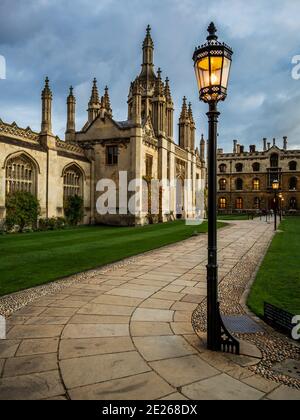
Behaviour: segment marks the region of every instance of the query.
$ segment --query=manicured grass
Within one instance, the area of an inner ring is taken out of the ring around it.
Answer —
[[[207,232],[207,223],[197,226],[187,226],[182,220],[170,223],[133,228],[103,227],[84,227],[62,231],[44,232],[0,236],[0,296],[49,282],[60,278],[115,262],[140,253],[190,238],[195,232],[202,233]],[[220,228],[226,224],[219,224]]]
[[[258,316],[263,316],[264,308],[264,302],[267,302],[296,315],[300,314],[300,217],[290,217],[283,221],[279,227],[284,233],[277,233],[260,269],[248,300],[248,304],[251,310],[255,312]]]
[[[244,214],[238,215],[239,214],[235,215],[220,215],[218,216],[218,220],[230,221],[241,220],[249,220],[249,216]]]

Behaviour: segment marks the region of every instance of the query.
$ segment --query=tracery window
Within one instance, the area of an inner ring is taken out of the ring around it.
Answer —
[[[83,180],[82,173],[78,167],[74,165],[73,165],[66,168],[63,174],[64,184],[64,200],[65,202],[67,198],[71,196],[77,196],[82,197],[83,195]]]
[[[6,163],[6,195],[21,191],[28,192],[34,195],[36,194],[36,169],[35,165],[28,156],[22,154],[12,158]]]

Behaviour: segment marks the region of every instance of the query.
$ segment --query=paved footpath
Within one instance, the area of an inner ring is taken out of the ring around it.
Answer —
[[[193,312],[206,295],[206,258],[207,236],[204,235],[137,257],[129,264],[117,269],[92,275],[87,280],[66,289],[59,293],[40,298],[13,315],[9,320],[8,340],[0,341],[0,399],[96,399],[100,400],[185,399],[300,399],[300,391],[264,379],[254,374],[246,367],[260,360],[255,358],[226,356],[208,352],[191,327],[191,317]],[[234,222],[230,227],[221,230],[219,234],[220,260],[220,280],[233,269],[241,257],[261,239],[272,236],[272,226],[260,221]]]

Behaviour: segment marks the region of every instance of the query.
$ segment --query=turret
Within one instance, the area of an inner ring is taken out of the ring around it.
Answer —
[[[201,161],[205,161],[205,149],[206,143],[204,137],[204,136],[202,133],[200,144],[200,157]]]
[[[154,95],[152,101],[152,120],[153,126],[156,136],[165,135],[166,131],[166,126],[165,122],[166,118],[166,107],[165,88],[161,76],[161,69],[158,69],[158,74],[155,85],[154,91]]]
[[[48,76],[45,81],[45,86],[42,92],[42,117],[41,130],[41,134],[51,134],[52,132],[52,101],[53,95],[52,97],[52,92],[49,85],[49,81]]]
[[[190,120],[188,112],[187,104],[187,100],[184,96],[183,101],[182,109],[179,121],[179,146],[185,149],[188,149],[190,144],[190,131],[191,133],[190,126]]]
[[[101,105],[100,103],[98,90],[96,77],[93,82],[93,84],[91,96],[90,101],[88,107],[88,119],[89,123],[92,123],[97,117],[100,113]]]
[[[66,141],[70,142],[75,141],[75,133],[76,129],[75,124],[76,101],[75,97],[73,94],[73,88],[71,85],[69,95],[67,99],[67,118],[66,137]]]
[[[173,134],[174,116],[174,104],[173,102],[168,78],[166,78],[165,84],[165,88],[166,108],[166,136],[169,138],[173,139],[174,133]]]
[[[189,147],[192,152],[195,150],[195,139],[196,127],[195,122],[193,116],[192,105],[190,101],[189,105],[188,112],[190,123],[190,138]]]
[[[142,123],[142,99],[141,101],[142,95],[142,91],[139,80],[137,79],[132,83],[131,90],[131,95],[132,95],[130,103],[131,103],[131,114],[130,119],[137,125],[141,125]]]

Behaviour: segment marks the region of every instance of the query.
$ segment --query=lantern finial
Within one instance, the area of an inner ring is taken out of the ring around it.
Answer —
[[[217,40],[218,38],[218,36],[216,34],[217,30],[214,23],[212,22],[211,22],[208,28],[209,36],[207,38],[208,42],[209,41]]]

